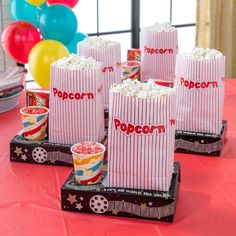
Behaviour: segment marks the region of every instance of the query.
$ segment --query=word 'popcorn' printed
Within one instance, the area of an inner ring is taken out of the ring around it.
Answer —
[[[148,54],[172,54],[174,53],[173,49],[169,48],[168,49],[164,48],[166,49],[162,48],[150,48],[146,46],[144,48],[144,52]]]
[[[183,87],[185,87],[189,89],[196,88],[196,89],[203,88],[203,89],[211,87],[212,88],[218,88],[218,82],[216,81],[204,81],[198,82],[200,81],[195,82],[190,80],[187,80],[182,77],[180,77],[180,85]]]
[[[142,125],[138,124],[137,125],[129,122],[123,122],[117,118],[115,118],[114,117],[113,122],[114,120],[115,130],[119,130],[127,135],[136,134],[140,134],[147,135],[156,133],[161,134],[166,133],[166,128],[164,124],[150,125],[146,124]],[[171,126],[175,125],[175,120],[173,119],[169,121]]]
[[[57,97],[63,100],[68,100],[66,99],[73,100],[82,100],[86,99],[91,100],[95,98],[95,97],[94,93],[90,92],[79,92],[73,93],[75,92],[69,92],[58,90],[57,88],[53,88],[53,93],[54,97]]]

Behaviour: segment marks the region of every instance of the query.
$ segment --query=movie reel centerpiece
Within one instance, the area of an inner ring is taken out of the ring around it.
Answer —
[[[175,101],[176,93],[175,89],[159,86],[152,81],[145,83],[135,80],[128,79],[119,84],[115,84],[111,86],[109,101],[108,156],[107,170],[103,174],[103,180],[100,184],[90,185],[86,185],[76,184],[75,179],[79,173],[77,160],[75,170],[66,181],[62,188],[62,210],[85,212],[118,216],[132,217],[165,221],[173,221],[174,214],[177,201],[180,179],[180,173],[179,164],[174,163],[175,123]],[[83,163],[86,159],[84,158],[79,161]]]
[[[177,89],[177,95],[176,102],[177,106],[176,147],[176,152],[182,152],[214,156],[220,156],[226,139],[227,121],[223,120],[224,94],[225,59],[225,56],[220,52],[214,49],[195,48],[191,53],[185,54],[178,54],[176,62],[176,76],[175,85]]]

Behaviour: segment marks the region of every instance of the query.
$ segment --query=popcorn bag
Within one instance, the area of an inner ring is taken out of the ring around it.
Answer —
[[[100,38],[94,38],[90,39],[86,39],[78,44],[78,55],[88,57],[92,57],[96,60],[102,63],[102,82],[103,86],[104,104],[104,108],[106,109],[108,108],[109,96],[109,92],[110,86],[114,83],[120,83],[121,81],[121,70],[120,66],[121,60],[121,47],[119,43],[117,42],[107,40]]]
[[[177,55],[176,74],[176,79],[175,84],[177,87],[177,130],[220,134],[222,127],[222,119],[224,96],[224,85],[225,57],[223,56],[198,59],[187,55]]]
[[[177,30],[169,24],[157,24],[152,26],[141,29],[141,58],[142,65],[141,70],[143,82],[149,79],[154,79],[169,80],[174,81],[175,75],[175,70],[176,56],[178,52],[178,47]]]
[[[113,187],[118,187],[167,191],[169,190],[171,180],[173,171],[175,132],[175,93],[169,92],[173,90],[165,87],[157,86],[166,92],[157,97],[135,97],[122,93],[118,93],[111,90],[110,95],[109,116],[108,145],[109,143],[108,156],[109,160],[108,165],[108,186]],[[131,89],[132,84],[128,84]]]
[[[101,142],[104,135],[104,124],[103,101],[101,79],[101,64],[90,58],[86,59],[82,57],[74,56],[72,58],[62,59],[51,65],[50,104],[49,102],[50,111],[49,120],[50,124],[49,129],[49,141],[54,143],[71,144],[77,143],[83,141],[94,141]],[[67,65],[60,64],[61,60],[66,60]],[[77,60],[81,61],[79,65],[73,65]]]

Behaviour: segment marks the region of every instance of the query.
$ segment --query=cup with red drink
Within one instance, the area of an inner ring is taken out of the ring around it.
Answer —
[[[104,145],[100,143],[88,141],[86,142],[81,142],[76,144],[71,147],[71,151],[73,155],[73,160],[75,175],[76,182],[87,185],[90,184],[96,184],[101,182],[103,165],[104,153],[106,149]]]
[[[23,107],[20,111],[24,128],[23,134],[25,138],[25,139],[36,140],[45,139],[48,121],[48,117],[49,109],[45,107],[37,106],[30,106],[26,107]]]

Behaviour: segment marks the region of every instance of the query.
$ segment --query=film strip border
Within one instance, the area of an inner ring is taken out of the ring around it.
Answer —
[[[66,163],[73,164],[72,161],[72,156],[71,154],[67,154],[62,152],[48,152],[48,156],[47,161],[51,161],[49,162],[54,163],[57,161],[60,161]]]
[[[210,153],[221,150],[222,145],[222,141],[220,140],[217,141],[212,143],[207,144],[203,143],[199,143],[202,141],[197,141],[193,142],[181,139],[176,139],[175,142],[175,150],[179,148],[185,149],[190,151],[202,153]]]
[[[173,215],[175,210],[175,206],[174,202],[164,206],[154,207],[148,207],[145,203],[140,205],[124,201],[109,201],[109,206],[107,211],[111,211],[114,212],[114,210],[118,212],[124,212],[129,213],[134,215],[143,217],[148,218],[158,218],[158,219],[169,216]]]
[[[74,180],[73,175],[74,177],[74,173],[72,173],[69,180],[64,183],[65,187],[71,189],[71,190],[88,191],[95,191],[100,192],[106,194],[116,194],[133,195],[137,195],[135,192],[139,191],[139,196],[143,196],[156,197],[168,199],[172,196],[171,195],[169,192],[160,192],[152,190],[148,191],[142,190],[137,190],[121,188],[109,187],[105,187],[104,189],[104,183],[106,186],[106,182],[105,184],[103,180],[101,184],[91,185],[77,185]]]
[[[100,191],[100,190],[102,186],[102,184],[88,185],[79,185],[75,183],[74,178],[74,172],[73,171],[73,175],[72,175],[68,178],[73,178],[73,179],[70,180],[65,182],[64,185],[65,187],[71,189],[71,190],[86,191]]]

